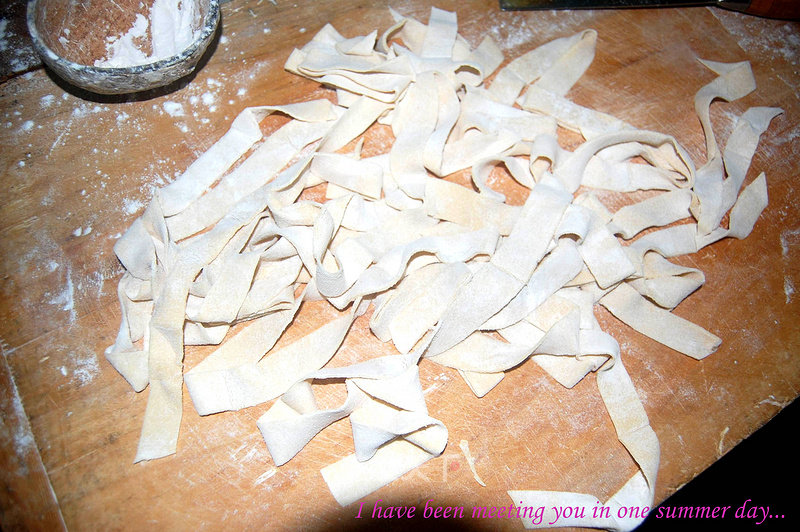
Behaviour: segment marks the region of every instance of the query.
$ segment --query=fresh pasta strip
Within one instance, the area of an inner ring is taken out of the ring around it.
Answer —
[[[693,358],[702,359],[714,352],[721,343],[721,339],[702,328],[648,302],[634,289],[623,283],[603,297],[599,302],[618,318],[638,331],[657,341]]]
[[[464,187],[444,180],[428,179],[425,183],[425,197],[424,204],[427,215],[440,219],[453,222],[469,228],[476,229],[483,227],[494,227],[503,235],[509,235],[516,221],[520,209],[500,202],[487,196],[478,194]]]
[[[320,139],[330,128],[330,122],[312,123],[293,121],[285,125],[262,144],[240,165],[230,173],[223,177],[217,186],[188,206],[183,211],[166,219],[171,238],[180,240],[198,232],[218,221],[221,213],[225,212],[237,202],[276,176],[278,172],[296,157],[305,146]]]
[[[225,135],[203,154],[177,179],[162,189],[162,202],[165,216],[170,216],[180,212],[207,189],[263,136],[259,124],[270,112],[279,108],[256,107],[247,109],[238,115]],[[309,104],[292,105],[284,107],[284,111],[297,117],[306,115],[300,113],[300,109],[308,110],[312,116],[323,114],[333,118],[330,102],[318,101],[312,110]]]
[[[761,173],[753,182],[743,190],[730,213],[729,229],[718,228],[705,236],[697,235],[697,245],[698,249],[706,246],[716,241],[728,236],[742,239],[749,235],[761,213],[768,204],[768,197],[765,174]]]
[[[519,292],[530,277],[536,265],[546,252],[556,228],[569,202],[569,196],[563,192],[555,181],[550,181],[555,187],[543,181],[532,190],[512,231],[492,256],[489,263],[482,266],[453,298],[429,347],[429,355],[436,355],[453,346],[475,331],[488,319],[500,310]]]
[[[692,214],[698,219],[698,236],[704,236],[710,233],[721,218],[722,196],[721,190],[723,178],[723,162],[710,121],[709,108],[712,100],[720,98],[730,102],[740,98],[755,90],[755,82],[749,63],[745,62],[730,64],[725,64],[708,61],[700,61],[719,76],[699,90],[695,97],[695,108],[705,133],[708,161],[699,169],[694,188],[695,198],[692,207]]]
[[[640,468],[603,506],[610,507],[609,516],[562,517],[560,526],[573,526],[594,527],[617,531],[627,531],[635,529],[644,518],[640,516],[619,518],[621,507],[640,507],[649,506],[653,497],[659,460],[659,444],[656,434],[652,429],[630,378],[620,360],[616,359],[612,365],[599,369],[597,377],[598,388],[614,424],[619,439],[626,447]],[[593,495],[577,493],[527,490],[509,490],[508,494],[516,506],[546,506],[543,520],[534,522],[533,516],[521,518],[524,526],[529,529],[546,528],[556,521],[555,507],[594,507],[599,499]]]
[[[384,341],[392,340],[400,353],[408,353],[439,320],[446,307],[458,288],[470,275],[469,269],[465,264],[457,262],[449,264],[434,263],[421,269],[405,278],[392,293],[383,304],[376,309],[370,322],[371,329],[378,338]]]
[[[672,309],[697,289],[704,284],[705,278],[701,270],[681,266],[671,263],[657,253],[646,253],[643,258],[641,277],[627,282],[641,294],[663,308]]]
[[[237,365],[213,369],[199,366],[186,373],[186,384],[198,414],[206,415],[229,410],[237,410],[265,402],[279,396],[295,383],[310,373],[323,367],[334,355],[344,338],[354,318],[353,313],[348,313],[285,347],[272,353],[256,364],[251,360],[266,350],[259,338],[248,337],[242,348],[251,352],[256,348],[256,356]],[[287,312],[284,318],[267,333],[270,341],[282,332],[278,327],[287,324],[295,314]],[[267,343],[267,352],[271,346]]]
[[[633,128],[624,122],[610,115],[578,105],[568,100],[561,95],[556,94],[542,87],[532,86],[526,91],[521,105],[523,109],[538,112],[555,118],[559,125],[567,129],[581,133],[587,140],[605,133],[620,130]]]
[[[784,112],[780,109],[776,108],[757,107],[748,109],[742,116],[738,118],[734,130],[727,141],[723,154],[723,159],[727,176],[722,185],[722,200],[720,212],[720,217],[734,205],[745,178],[760,137],[766,130],[772,118]],[[720,220],[715,220],[718,226]]]
[[[611,227],[609,228],[611,232],[620,234],[626,239],[630,239],[643,230],[648,228],[665,226],[689,217],[689,208],[692,198],[691,192],[683,189],[663,193],[644,201],[629,206],[623,207],[615,213],[610,223]]]
[[[514,324],[523,319],[559,289],[565,285],[579,273],[583,265],[583,261],[576,245],[570,239],[563,239],[540,263],[530,277],[527,283],[514,298],[500,311],[480,327],[484,330],[499,330]]]
[[[526,86],[543,77],[542,90],[548,90],[551,86],[563,95],[586,69],[593,58],[597,34],[591,29],[574,35],[554,40],[539,47],[515,59],[498,73],[489,90],[493,98],[502,103],[512,105]],[[580,57],[578,65],[567,65],[569,57]],[[569,75],[565,75],[564,68],[571,69]]]

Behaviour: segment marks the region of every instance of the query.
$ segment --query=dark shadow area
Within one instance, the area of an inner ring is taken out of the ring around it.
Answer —
[[[764,426],[742,442],[651,512],[643,524],[638,528],[637,532],[672,531],[683,528],[709,530],[800,530],[800,512],[798,508],[796,480],[800,469],[800,458],[797,453],[797,429],[800,425],[800,402],[794,401]],[[699,508],[719,508],[717,518],[678,517],[686,514],[691,507],[696,514]],[[722,510],[729,506],[722,518]],[[775,408],[763,404],[763,408]]]
[[[4,50],[0,54],[0,84],[23,74],[37,70],[42,67],[40,58],[35,51],[27,28],[26,17],[27,0],[1,0],[0,5],[0,18],[4,25],[2,36]]]

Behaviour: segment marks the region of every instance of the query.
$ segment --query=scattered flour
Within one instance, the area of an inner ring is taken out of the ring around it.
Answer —
[[[70,359],[74,365],[72,381],[73,382],[83,386],[91,382],[100,371],[96,355],[92,351],[87,351],[82,355],[75,353],[71,353]]]
[[[215,100],[215,96],[209,92],[207,92],[203,94],[201,98],[203,103],[208,106],[213,105],[213,104]]]
[[[25,455],[35,449],[35,441],[27,421],[27,417],[15,386],[13,384],[13,391],[11,401],[11,409],[13,412],[13,416],[20,421],[12,424],[13,430],[13,435],[12,439],[14,448],[14,453],[17,458],[18,470],[15,472],[24,476],[27,475],[27,466],[24,459]]]
[[[797,246],[800,241],[800,228],[792,230],[788,229],[783,231],[780,236],[780,242],[783,256],[787,257],[792,247]]]
[[[184,116],[184,110],[182,104],[177,102],[169,101],[165,101],[162,105],[164,110],[171,116],[173,117]]]
[[[558,37],[566,36],[586,26],[586,22],[592,16],[591,11],[574,11],[569,18],[558,12],[552,11],[538,11],[534,13],[517,12],[512,20],[506,20],[500,21],[496,19],[494,24],[489,30],[489,34],[503,50],[515,50],[522,46],[531,46],[538,45]],[[465,33],[464,37],[470,37]]]
[[[38,57],[29,43],[27,32],[24,35],[13,31],[8,31],[8,20],[4,18],[0,18],[0,53],[2,53],[5,63],[10,67],[12,71],[18,73],[35,67],[39,62]],[[9,2],[3,2],[4,6]]]
[[[72,115],[70,115],[74,118],[83,118],[88,116],[91,114],[96,114],[108,111],[110,107],[106,106],[94,105],[90,105],[87,103],[82,103],[73,108]]]
[[[75,303],[74,299],[75,293],[75,288],[73,283],[71,270],[68,266],[66,269],[66,280],[64,288],[58,294],[53,295],[46,291],[44,295],[47,299],[47,304],[56,305],[63,311],[69,312],[70,322],[74,322],[76,318]]]
[[[785,303],[790,304],[793,296],[795,292],[794,282],[786,275],[784,278],[784,283]]]
[[[132,215],[136,213],[144,207],[144,203],[139,200],[128,198],[123,199],[124,210],[127,215]]]

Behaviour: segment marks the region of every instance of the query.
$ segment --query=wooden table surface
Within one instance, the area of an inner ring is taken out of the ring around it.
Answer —
[[[169,182],[225,132],[238,112],[250,105],[289,103],[323,96],[330,92],[282,70],[286,57],[329,21],[347,38],[390,26],[387,2],[234,0],[222,6],[223,30],[210,59],[189,83],[171,93],[126,102],[77,92],[40,69],[0,84],[0,167],[3,189],[0,201],[0,411],[1,528],[131,529],[154,525],[170,529],[264,529],[324,529],[352,525],[358,505],[341,508],[327,490],[318,469],[353,451],[349,424],[341,421],[325,431],[289,463],[276,469],[254,424],[269,404],[200,418],[186,393],[177,455],[133,465],[148,391],[136,394],[104,358],[102,351],[114,341],[120,318],[115,288],[123,271],[111,247],[151,199],[155,189]],[[701,164],[705,159],[702,131],[693,110],[692,94],[714,77],[695,57],[724,61],[751,60],[759,89],[738,102],[712,104],[712,117],[721,143],[732,130],[734,117],[753,105],[784,108],[763,137],[747,179],[766,171],[770,202],[749,239],[722,241],[682,260],[706,272],[706,284],[675,310],[724,339],[718,352],[698,362],[649,340],[598,309],[600,324],[620,341],[626,365],[662,445],[656,499],[663,500],[789,404],[800,391],[800,292],[800,219],[797,200],[800,26],[708,8],[564,12],[500,12],[496,1],[439,1],[436,6],[458,12],[461,33],[473,46],[490,34],[510,59],[552,39],[592,27],[599,32],[596,60],[567,96],[641,127],[673,134]],[[444,454],[364,499],[370,507],[377,498],[394,504],[507,505],[507,489],[549,489],[592,493],[604,501],[636,471],[630,456],[618,441],[591,375],[573,389],[565,389],[530,362],[512,371],[490,395],[478,400],[454,371],[423,361],[419,366],[430,412],[449,428],[449,444]],[[341,357],[374,356],[394,351],[371,336],[362,317],[344,344]],[[325,305],[306,305],[286,338],[303,334],[331,317]],[[391,3],[401,13],[427,21],[430,3],[412,0]],[[478,486],[458,445],[466,439],[485,487]],[[193,367],[210,348],[187,348],[185,366]],[[518,520],[496,521],[491,528],[521,529]]]

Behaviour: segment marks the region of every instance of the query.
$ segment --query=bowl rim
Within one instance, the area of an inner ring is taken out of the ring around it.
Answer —
[[[209,0],[209,7],[203,20],[202,30],[199,35],[190,45],[173,55],[156,61],[136,65],[117,67],[104,67],[79,63],[66,58],[58,54],[49,47],[39,33],[35,23],[36,9],[40,0],[28,0],[26,18],[27,26],[34,45],[39,53],[51,61],[60,64],[73,71],[86,73],[91,75],[102,74],[120,75],[133,72],[138,73],[157,71],[177,65],[196,53],[198,49],[207,45],[217,28],[219,21],[219,0]]]

